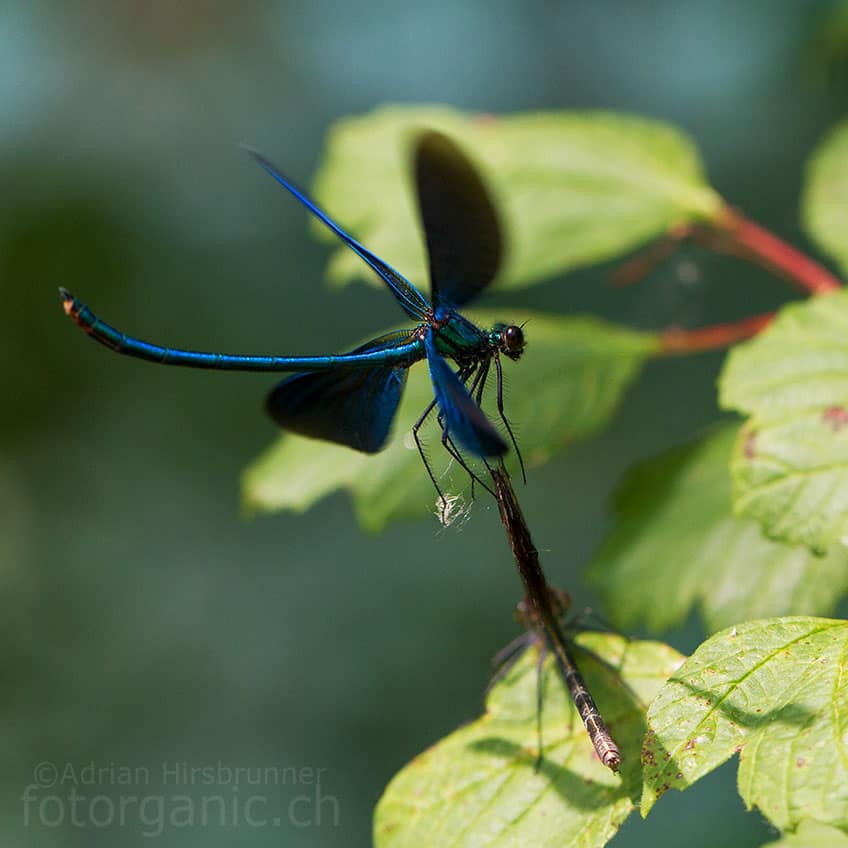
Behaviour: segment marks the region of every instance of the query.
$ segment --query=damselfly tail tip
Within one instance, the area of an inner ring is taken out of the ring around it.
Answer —
[[[59,289],[60,296],[63,302],[63,308],[66,315],[71,315],[75,298],[66,288],[60,286]]]
[[[252,156],[256,157],[261,155],[257,149],[251,145],[245,142],[241,142],[238,144],[238,148]]]
[[[259,164],[264,168],[269,168],[270,164],[268,161],[260,151],[254,147],[246,143],[243,142],[239,144],[239,148],[250,156]]]

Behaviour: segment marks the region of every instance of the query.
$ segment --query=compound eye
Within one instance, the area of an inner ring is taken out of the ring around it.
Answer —
[[[503,340],[505,348],[508,352],[520,352],[524,346],[524,333],[520,327],[513,325],[506,328],[503,333]]]

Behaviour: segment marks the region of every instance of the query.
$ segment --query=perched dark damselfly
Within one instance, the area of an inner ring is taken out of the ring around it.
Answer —
[[[500,514],[526,593],[526,624],[544,636],[548,647],[554,655],[558,668],[598,756],[602,763],[613,771],[617,771],[621,761],[620,751],[612,737],[579,671],[560,628],[559,619],[563,611],[560,593],[549,587],[542,571],[538,554],[506,470],[502,465],[490,468]]]
[[[276,385],[266,400],[267,411],[281,427],[308,437],[337,443],[365,453],[375,453],[386,447],[410,367],[426,359],[435,394],[412,429],[413,439],[441,501],[443,516],[449,506],[427,459],[417,432],[436,408],[444,445],[450,455],[477,480],[460,449],[481,460],[504,456],[509,445],[479,406],[490,375],[496,376],[497,411],[523,468],[523,463],[503,407],[503,359],[520,360],[526,342],[521,326],[499,322],[488,328],[478,327],[457,311],[483,293],[496,278],[504,251],[500,222],[492,198],[475,166],[455,143],[436,131],[420,133],[413,148],[412,165],[418,210],[424,232],[430,271],[430,301],[400,274],[347,233],[272,163],[256,152],[251,152],[260,166],[378,274],[414,325],[384,334],[346,353],[307,356],[226,354],[165,347],[130,336],[102,320],[86,304],[62,287],[60,292],[66,314],[92,339],[120,354],[165,365],[232,371],[286,372],[294,374]]]

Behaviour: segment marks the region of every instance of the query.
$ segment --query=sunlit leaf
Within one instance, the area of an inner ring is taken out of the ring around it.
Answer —
[[[843,121],[828,133],[808,163],[802,207],[803,219],[806,229],[821,247],[839,262],[844,272],[848,272],[848,121]]]
[[[731,508],[731,482],[728,464],[739,427],[736,423],[722,426],[703,439],[638,465],[628,475],[615,497],[615,523],[590,568],[589,579],[601,593],[614,620],[625,628],[641,621],[657,631],[682,623],[696,603],[711,630],[750,619],[777,615],[830,613],[848,586],[848,553],[839,545],[826,557],[817,556],[804,546],[791,546],[768,540],[755,520],[734,517]],[[657,587],[662,587],[661,599],[658,603]]]
[[[508,257],[499,285],[525,286],[573,268],[614,257],[666,232],[674,223],[715,218],[722,202],[705,181],[698,152],[684,134],[669,125],[636,117],[603,112],[539,112],[498,117],[474,115],[439,106],[395,106],[339,122],[332,131],[315,185],[318,199],[341,224],[413,282],[425,287],[428,283],[424,250],[409,178],[409,152],[416,133],[425,128],[439,129],[452,137],[476,161],[497,198],[509,244]],[[351,251],[339,246],[330,263],[330,277],[338,283],[356,278],[374,280],[367,268]]]
[[[527,348],[520,362],[504,361],[505,408],[528,466],[539,465],[572,441],[592,434],[605,425],[625,390],[638,373],[643,361],[659,349],[656,336],[627,330],[596,319],[528,314],[510,310],[508,315],[473,314],[483,327],[502,319],[526,324]],[[285,434],[246,470],[243,480],[243,498],[248,509],[303,511],[319,499],[341,488],[351,492],[362,525],[376,531],[390,520],[436,512],[436,494],[411,438],[411,427],[434,396],[425,364],[413,366],[390,444],[383,452],[370,457],[339,446]],[[468,496],[468,476],[454,464],[449,467],[434,418],[422,431],[430,462],[445,494]],[[495,425],[499,424],[494,396],[496,376],[491,373],[484,405]]]
[[[593,653],[577,649],[578,662],[623,754],[621,775],[614,775],[600,763],[550,657],[543,666],[542,758],[536,770],[539,738],[537,719],[537,650],[529,650],[489,694],[485,716],[451,734],[407,765],[390,783],[376,809],[374,826],[375,844],[380,848],[407,846],[481,846],[524,845],[560,847],[564,845],[599,846],[606,844],[633,809],[640,789],[640,748],[645,730],[645,706],[684,658],[662,643],[630,641],[617,636],[585,633],[578,637],[579,644]]]
[[[720,380],[721,405],[751,416],[737,444],[733,460],[734,504],[738,514],[757,519],[770,537],[792,543],[804,543],[821,554],[837,543],[843,548],[848,540],[848,293],[842,292],[785,307],[769,328],[753,340],[732,349]]]
[[[846,755],[846,718],[848,705],[848,621],[797,617],[750,622],[724,631],[705,641],[671,678],[651,705],[648,715],[649,732],[642,755],[645,766],[642,811],[646,816],[657,799],[670,788],[683,790],[734,755],[740,754],[738,782],[740,794],[749,807],[756,806],[778,828],[791,831],[806,818],[843,828],[848,827],[848,759]]]

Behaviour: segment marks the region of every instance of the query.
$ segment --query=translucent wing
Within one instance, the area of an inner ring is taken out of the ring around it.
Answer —
[[[425,320],[429,307],[428,302],[414,286],[390,266],[350,236],[324,212],[300,189],[266,158],[257,152],[247,148],[248,151],[267,172],[303,204],[320,220],[366,262],[386,283],[406,313],[412,318],[419,321]]]
[[[429,258],[433,306],[460,307],[476,297],[495,278],[503,253],[501,230],[493,202],[477,171],[455,144],[437,132],[427,132],[419,137],[414,153],[414,171],[420,212]]]
[[[376,453],[385,445],[399,404],[407,376],[407,368],[389,365],[385,367],[340,369],[327,371],[302,373],[284,380],[275,387],[267,398],[266,407],[272,418],[283,428],[308,437],[338,443],[366,453]],[[409,331],[403,331],[375,339],[352,352],[356,353],[389,348],[408,339]]]
[[[507,451],[507,445],[500,435],[471,396],[465,386],[447,363],[436,351],[431,330],[426,339],[426,352],[434,392],[448,435],[471,453],[481,458],[501,456]]]

